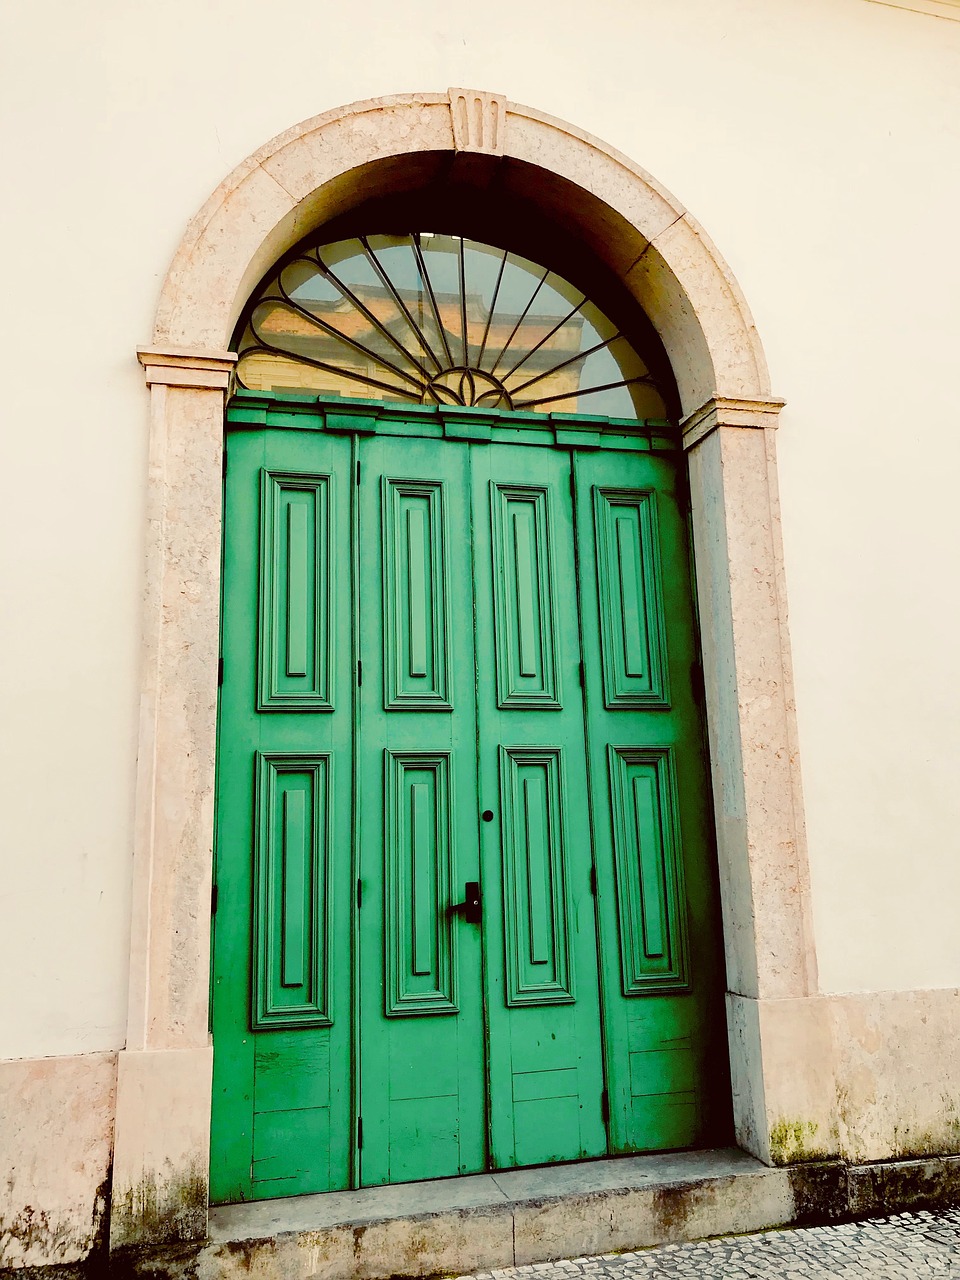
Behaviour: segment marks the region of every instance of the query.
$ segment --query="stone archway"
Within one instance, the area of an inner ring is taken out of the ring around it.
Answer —
[[[684,208],[630,160],[573,127],[491,93],[453,90],[379,98],[326,113],[288,130],[245,161],[222,183],[189,225],[163,284],[152,345],[138,351],[151,391],[148,562],[144,628],[128,1035],[120,1057],[111,1226],[111,1246],[202,1236],[205,1232],[212,1051],[209,1042],[209,930],[217,691],[222,420],[233,357],[225,348],[245,298],[269,265],[313,228],[376,192],[403,187],[438,163],[479,166],[545,209],[560,207],[579,235],[637,298],[660,334],[678,384],[689,465],[723,909],[736,1133],[741,1146],[771,1163],[804,1153],[776,1144],[777,1125],[789,1117],[825,1116],[804,1141],[821,1153],[836,1149],[813,1077],[795,1058],[799,1027],[810,1064],[829,1054],[816,986],[780,544],[774,436],[781,401],[772,397],[761,345],[739,286],[706,236]]]

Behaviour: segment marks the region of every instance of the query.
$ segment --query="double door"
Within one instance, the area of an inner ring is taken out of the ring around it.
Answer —
[[[695,702],[693,617],[683,520],[675,498],[675,460],[630,448],[583,451],[510,441],[470,443],[404,434],[338,435],[325,431],[268,429],[230,434],[225,514],[224,615],[214,975],[213,1198],[223,1200],[284,1195],[702,1143],[716,1139],[726,1121],[713,885],[700,722]]]

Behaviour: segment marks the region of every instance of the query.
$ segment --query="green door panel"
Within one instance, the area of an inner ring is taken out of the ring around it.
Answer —
[[[216,848],[217,905],[212,963],[214,1063],[211,1195],[216,1202],[309,1193],[604,1155],[724,1142],[729,1114],[716,875],[701,714],[696,695],[697,648],[686,525],[677,490],[678,460],[659,437],[528,415],[482,417],[426,410],[337,413],[280,398],[256,424],[243,402],[227,435]]]
[[[219,728],[215,944],[213,970],[214,1070],[211,1195],[216,1202],[345,1188],[350,1185],[350,1010],[351,866],[339,853],[351,844],[352,696],[350,542],[350,444],[345,439],[278,430],[228,434],[228,473],[225,487],[222,644],[224,679]]]
[[[440,441],[379,437],[359,442],[359,657],[362,664],[358,728],[358,805],[362,891],[359,938],[361,1111],[363,1124],[362,1183],[367,1185],[472,1172],[486,1167],[483,1030],[480,930],[450,910],[461,899],[465,882],[479,880],[475,687],[470,560],[469,449]]]
[[[494,812],[494,821],[482,823],[485,971],[489,1024],[490,1151],[496,1168],[605,1154],[606,1142],[602,1113],[603,1076],[595,919],[591,890],[591,842],[587,805],[586,751],[580,686],[574,536],[568,452],[494,444],[471,448],[478,685],[479,805]]]
[[[259,637],[258,710],[333,710],[331,680],[336,637],[331,621],[337,605],[342,613],[343,601],[334,601],[333,588],[336,580],[332,558],[336,549],[333,535],[334,501],[333,476],[294,473],[264,469],[261,476],[261,587],[258,625]]]
[[[723,1141],[728,1126],[728,1083],[710,799],[700,714],[695,697],[697,652],[686,527],[677,494],[674,458],[600,451],[575,453],[579,580],[592,821],[596,858],[607,1085],[610,1103],[609,1141],[611,1152],[683,1147]]]

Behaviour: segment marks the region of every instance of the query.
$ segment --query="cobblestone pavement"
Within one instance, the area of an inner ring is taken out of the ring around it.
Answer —
[[[850,1224],[778,1230],[746,1236],[730,1236],[699,1242],[666,1245],[638,1252],[516,1267],[480,1273],[471,1280],[663,1280],[690,1276],[693,1280],[858,1280],[863,1276],[884,1280],[938,1280],[960,1276],[960,1209],[937,1213],[919,1212]]]

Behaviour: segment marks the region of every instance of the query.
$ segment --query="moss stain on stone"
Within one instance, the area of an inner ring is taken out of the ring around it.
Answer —
[[[821,1161],[830,1158],[830,1153],[822,1142],[818,1143],[816,1140],[820,1127],[815,1123],[797,1119],[782,1119],[772,1127],[770,1137],[771,1163],[777,1167],[802,1162]]]
[[[201,1239],[206,1236],[207,1218],[207,1178],[205,1169],[197,1165],[186,1170],[178,1177],[164,1181],[144,1177],[140,1184],[113,1198],[110,1235],[112,1249]]]
[[[54,1263],[69,1259],[70,1254],[84,1254],[89,1247],[90,1239],[79,1238],[75,1227],[55,1223],[45,1210],[27,1204],[11,1218],[0,1220],[0,1269],[28,1266],[32,1254]]]
[[[662,1239],[668,1241],[679,1240],[685,1238],[686,1225],[695,1206],[701,1202],[701,1187],[669,1186],[655,1188],[653,1206]]]

